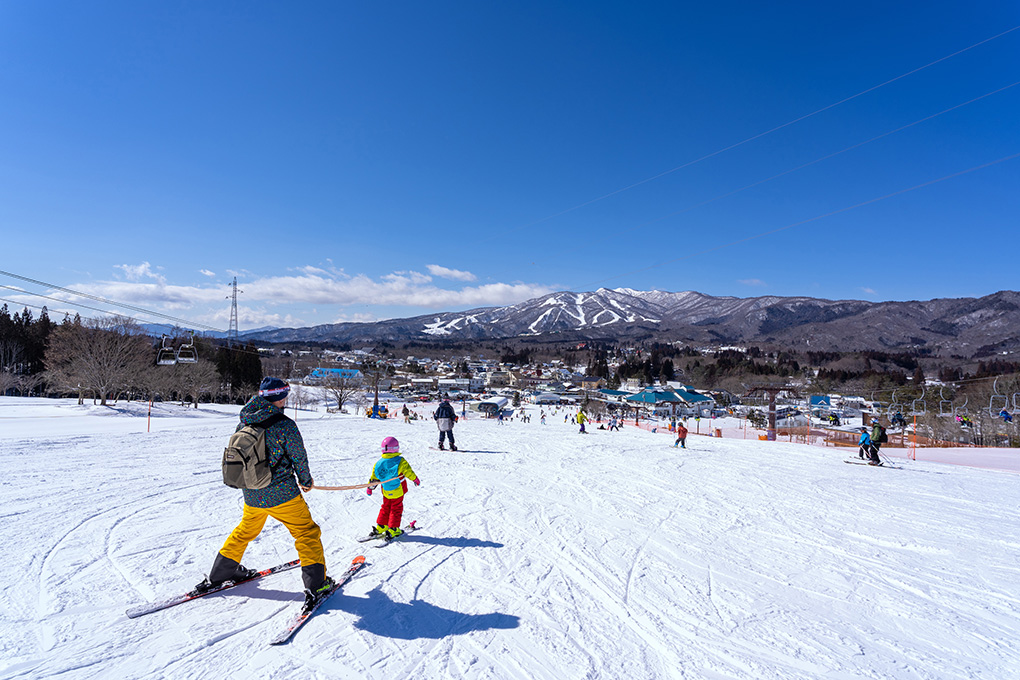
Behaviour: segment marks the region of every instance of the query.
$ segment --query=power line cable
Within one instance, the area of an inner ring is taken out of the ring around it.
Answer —
[[[659,222],[697,209],[799,171],[910,128],[1012,88],[1020,84],[1020,80],[930,115],[831,153],[827,154],[808,162],[711,198],[705,200],[682,209],[629,227],[616,230],[618,235],[626,234]],[[600,246],[599,242],[583,240],[573,246],[575,252],[588,248]],[[538,259],[532,262],[549,262],[552,258]]]
[[[525,224],[502,231],[499,236],[494,236],[481,243],[486,243],[505,237],[507,231],[514,231],[539,224],[601,201],[699,163],[791,126],[846,103],[947,60],[1020,29],[1020,24],[1009,29],[890,79],[782,124],[657,174],[595,198]]]
[[[65,300],[25,290],[21,288],[0,284],[0,288],[11,290],[15,292],[42,298],[70,306],[72,310],[87,309],[109,315],[120,316],[115,312]],[[156,323],[151,325],[165,326],[169,328],[173,328],[173,324],[160,324]],[[39,307],[32,305],[26,305],[41,309],[46,309],[50,311],[48,307]],[[58,313],[71,314],[68,311],[54,310]],[[5,300],[17,305],[23,304],[23,303]]]
[[[196,329],[200,328],[211,331],[225,333],[223,329],[195,322],[132,305],[74,290],[5,271],[0,270],[0,274],[13,278],[88,299],[120,307],[148,315],[172,321],[186,328]],[[23,291],[28,294],[35,294]]]
[[[923,188],[1020,157],[1020,153],[1016,153],[989,162],[884,195],[780,227],[679,257],[667,260],[645,267],[622,273],[590,283],[582,285],[582,289],[627,276],[643,272],[669,264],[701,256],[706,254],[768,236],[800,226],[869,205],[919,189]]]
[[[34,305],[21,301],[17,301],[7,298],[0,297],[0,302],[5,302],[18,307],[30,308],[42,311],[53,312],[60,314],[70,315],[72,311],[52,309],[47,306]],[[116,315],[116,313],[75,303],[66,303],[71,305],[73,311],[82,308],[100,312],[104,314]],[[31,295],[42,297],[60,302],[66,302],[49,297],[0,284],[0,287]],[[259,352],[244,349],[234,346],[229,348],[232,352],[257,356],[262,356]],[[83,319],[97,321],[97,317],[83,317]],[[174,327],[169,324],[153,324],[156,325]]]

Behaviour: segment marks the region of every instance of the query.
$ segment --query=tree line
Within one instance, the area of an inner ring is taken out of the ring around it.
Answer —
[[[251,344],[235,347],[217,346],[211,339],[175,337],[168,341],[179,347],[184,342],[194,343],[198,361],[164,366],[156,364],[157,346],[162,345],[162,338],[154,340],[131,318],[116,316],[83,319],[80,315],[66,316],[61,323],[52,322],[44,306],[37,319],[28,308],[12,315],[5,303],[0,309],[0,395],[76,396],[81,404],[88,397],[104,405],[112,398],[177,400],[197,405],[199,401],[242,402],[255,391],[263,376],[258,348]]]

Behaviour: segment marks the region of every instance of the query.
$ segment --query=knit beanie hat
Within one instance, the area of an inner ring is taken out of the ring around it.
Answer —
[[[392,453],[399,453],[399,443],[397,439],[391,436],[386,438],[382,441],[381,448],[383,454]]]
[[[285,382],[277,378],[267,377],[262,380],[260,385],[258,395],[264,397],[267,401],[274,402],[279,401],[287,397],[289,393],[289,385]]]

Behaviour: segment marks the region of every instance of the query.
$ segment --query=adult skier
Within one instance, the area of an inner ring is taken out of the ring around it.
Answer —
[[[244,502],[241,521],[229,536],[215,557],[209,576],[195,588],[201,590],[215,587],[226,581],[238,581],[253,577],[257,572],[243,567],[240,562],[248,544],[260,534],[268,518],[273,518],[285,525],[293,538],[300,560],[306,600],[310,601],[333,585],[333,580],[326,576],[326,567],[320,527],[314,522],[302,493],[312,490],[313,482],[302,438],[295,423],[283,414],[289,392],[289,385],[280,379],[268,377],[261,382],[258,394],[252,397],[241,410],[238,430],[247,425],[256,425],[272,422],[265,430],[265,443],[272,471],[272,482],[264,489],[243,489]]]
[[[448,436],[451,451],[456,451],[455,441],[453,432],[453,428],[456,421],[456,414],[448,398],[444,398],[435,412],[433,417],[437,424],[439,431],[439,450],[445,450],[444,441]]]

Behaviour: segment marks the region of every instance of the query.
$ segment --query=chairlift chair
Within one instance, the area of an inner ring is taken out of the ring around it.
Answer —
[[[176,361],[179,363],[197,363],[197,352],[194,346],[194,335],[192,332],[189,342],[182,344],[178,349],[176,353]]]
[[[888,417],[893,417],[897,413],[902,413],[902,405],[898,401],[896,396],[896,392],[894,389],[891,402],[886,412]]]
[[[167,341],[168,337],[165,334],[162,339],[162,346],[157,350],[156,365],[173,365],[177,363],[178,359],[173,347],[167,345]]]
[[[998,393],[997,386],[997,382],[998,378],[996,377],[993,383],[993,394],[990,396],[988,410],[990,416],[994,418],[999,416],[999,415],[1003,410],[1007,410],[1009,405],[1009,398],[1004,394]]]
[[[965,398],[965,402],[959,407],[953,409],[953,415],[959,417],[959,416],[968,415],[967,405],[969,401],[969,396]]]
[[[953,407],[952,400],[945,399],[942,385],[940,388],[939,416],[950,416],[955,415]]]
[[[920,397],[911,402],[910,416],[924,416],[926,413],[926,403],[924,400],[926,390],[925,386],[922,386],[922,393]]]

